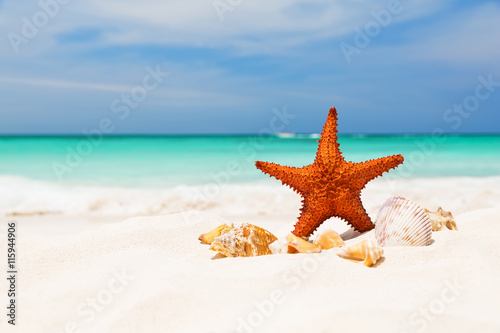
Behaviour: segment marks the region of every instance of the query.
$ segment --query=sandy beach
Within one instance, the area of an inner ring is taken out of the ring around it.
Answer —
[[[434,231],[432,245],[425,247],[386,247],[384,257],[376,266],[370,268],[341,259],[331,251],[314,254],[284,254],[247,258],[212,259],[215,254],[197,240],[199,235],[224,222],[249,222],[268,229],[278,237],[287,236],[296,220],[301,200],[292,191],[275,183],[265,186],[248,184],[221,188],[219,194],[198,207],[186,209],[193,202],[177,201],[184,204],[179,211],[165,203],[171,213],[147,214],[148,207],[131,205],[136,211],[145,210],[143,216],[130,212],[122,215],[101,209],[73,215],[69,212],[32,214],[27,211],[4,212],[0,237],[5,250],[7,221],[17,221],[18,291],[17,326],[8,328],[13,332],[320,332],[480,332],[499,332],[500,324],[497,314],[500,296],[497,285],[500,274],[500,246],[496,235],[500,234],[500,177],[488,178],[441,178],[386,181],[382,179],[371,182],[363,192],[362,198],[369,215],[374,219],[385,200],[394,195],[401,195],[433,210],[440,206],[454,214],[459,231]],[[343,221],[333,218],[323,224],[319,230],[333,229],[340,233],[349,245],[364,239],[374,239],[374,230],[361,235],[351,231]],[[70,201],[83,200],[81,192],[75,191]],[[166,200],[174,193],[150,193]],[[7,279],[1,279],[0,290],[8,290]],[[3,332],[7,325],[4,314],[0,324]]]
[[[0,333],[500,333],[500,16],[500,1],[299,1],[157,1],[66,1],[62,0],[0,1],[0,189]],[[457,227],[433,231],[439,223],[428,217],[441,210],[452,214]]]

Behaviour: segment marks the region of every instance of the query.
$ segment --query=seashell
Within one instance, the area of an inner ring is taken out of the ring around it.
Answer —
[[[399,197],[394,197],[387,200],[382,207],[379,212],[375,226],[375,233],[379,246],[425,246],[430,244],[432,233],[432,227],[431,222],[426,212],[421,207],[409,200]]]
[[[233,225],[230,226],[226,224],[223,224],[214,229],[207,233],[200,235],[199,238],[202,244],[211,244],[214,240],[217,237],[221,236],[222,233],[228,231],[233,228]]]
[[[216,251],[223,255],[230,257],[245,257],[265,255],[272,253],[268,246],[278,239],[270,232],[264,229],[248,223],[244,223],[239,226],[231,229],[225,232],[224,228],[222,234],[214,239],[210,246],[210,250]]]
[[[288,253],[320,253],[322,248],[318,245],[310,242],[300,237],[298,237],[290,233],[291,234],[288,234],[286,239],[288,244],[287,254]]]
[[[288,241],[284,238],[279,238],[279,239],[269,245],[270,251],[271,249],[272,254],[277,254],[288,253]]]
[[[338,233],[332,230],[327,230],[317,236],[313,243],[317,245],[319,245],[322,250],[327,250],[332,248],[339,247],[345,245],[345,244],[343,240]]]
[[[379,247],[374,240],[365,240],[352,246],[346,246],[342,247],[337,255],[345,259],[358,263],[363,263],[364,265],[369,267],[376,263],[383,255],[384,251],[383,248]]]
[[[436,212],[432,212],[426,209],[424,210],[428,215],[431,222],[433,232],[434,231],[440,231],[445,229],[454,230],[458,230],[456,223],[451,213],[451,212],[443,210],[440,206]]]

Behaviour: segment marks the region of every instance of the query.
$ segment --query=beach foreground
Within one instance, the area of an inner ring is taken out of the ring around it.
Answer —
[[[15,219],[18,225],[17,244],[19,254],[18,313],[16,327],[6,324],[5,314],[0,322],[1,332],[337,332],[498,332],[500,328],[498,313],[500,265],[500,177],[487,178],[446,178],[393,180],[390,185],[384,179],[371,182],[363,192],[363,203],[373,220],[386,199],[394,195],[401,195],[431,210],[441,206],[454,214],[459,231],[441,231],[433,233],[433,243],[426,247],[386,247],[383,261],[370,268],[341,259],[328,250],[318,254],[285,254],[246,258],[212,259],[215,254],[197,240],[199,235],[224,222],[249,222],[265,228],[281,238],[291,231],[300,207],[300,198],[290,190],[274,183],[267,187],[247,185],[237,188],[225,188],[206,205],[182,210],[159,216],[125,217],[135,215],[129,212],[124,215],[94,212],[30,215],[27,211],[2,217],[2,226]],[[323,224],[319,230],[333,229],[342,234],[348,245],[369,238],[374,239],[374,230],[359,236],[341,220],[331,219]],[[5,250],[6,227],[0,231],[2,246]],[[7,280],[1,279],[0,290],[7,290]]]

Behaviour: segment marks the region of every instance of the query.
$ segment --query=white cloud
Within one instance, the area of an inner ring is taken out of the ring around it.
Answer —
[[[49,88],[68,89],[89,90],[108,91],[123,92],[130,91],[131,87],[118,85],[97,83],[81,82],[70,81],[64,80],[56,80],[36,78],[4,77],[0,78],[0,82],[11,84],[27,85],[43,87]]]
[[[237,93],[218,91],[209,91],[205,89],[191,89],[179,87],[172,87],[160,87],[149,92],[150,96],[159,98],[157,104],[164,106],[174,107],[193,106],[205,106],[208,104],[211,106],[238,106],[244,104],[248,105],[252,103],[251,99]],[[0,83],[4,83],[10,86],[14,85],[27,86],[32,86],[44,89],[48,88],[54,92],[53,88],[59,89],[70,90],[77,92],[88,90],[102,92],[115,92],[117,93],[115,98],[119,98],[123,93],[130,93],[134,86],[107,84],[100,83],[36,78],[0,77]],[[168,77],[167,81],[172,78]]]
[[[456,16],[451,20],[443,21],[436,25],[432,26],[427,35],[433,36],[425,40],[418,40],[412,45],[406,47],[401,50],[412,59],[417,60],[430,60],[444,62],[448,64],[464,65],[472,63],[498,67],[500,56],[500,39],[498,34],[500,30],[500,5],[496,3],[491,2],[463,12]]]
[[[224,21],[220,20],[211,0],[142,0],[106,0],[89,0],[84,2],[71,1],[68,5],[61,5],[56,16],[41,30],[40,35],[51,36],[76,31],[81,28],[98,27],[105,31],[100,43],[105,45],[155,43],[166,45],[202,46],[208,47],[231,46],[238,52],[247,52],[269,54],[286,52],[290,49],[308,42],[351,34],[354,26],[362,26],[371,18],[370,11],[386,8],[389,0],[347,2],[343,1],[313,0],[306,1],[300,0],[244,0],[232,10],[224,13]],[[16,2],[10,1],[2,17],[8,21],[4,25],[15,31],[20,30],[21,17],[25,16],[31,18],[38,8],[35,1],[30,7],[24,2]],[[403,21],[432,13],[442,7],[443,1],[422,0],[413,2],[396,20]],[[403,4],[410,0],[400,0]],[[219,0],[227,4],[227,0]]]
[[[397,26],[390,25],[382,29],[379,36],[373,37],[370,44],[365,48],[360,48],[360,53],[352,55],[353,65],[376,70],[372,65],[380,63],[389,64],[393,68],[404,66],[423,66],[430,70],[434,68],[435,73],[442,72],[438,66],[448,69],[446,77],[436,76],[433,80],[428,82],[429,86],[447,83],[447,89],[461,89],[470,85],[470,78],[474,79],[479,75],[491,74],[500,75],[499,61],[500,57],[500,40],[498,36],[500,29],[500,4],[493,2],[489,2],[461,9],[456,8],[452,11],[435,17],[428,23],[419,23],[412,27],[401,31],[397,42],[378,43],[388,29],[397,29]],[[334,58],[335,50],[331,50],[331,58]],[[350,40],[346,39],[343,41],[352,43],[352,35]]]
[[[355,4],[349,2],[320,0],[300,1],[279,0],[269,1],[259,0],[243,1],[231,11],[224,12],[224,21],[220,21],[212,1],[194,0],[187,2],[180,0],[169,1],[153,0],[146,0],[138,4],[134,1],[125,2],[118,0],[103,1],[93,0],[77,9],[84,12],[89,16],[98,17],[116,29],[106,35],[105,41],[112,44],[147,43],[173,44],[203,46],[235,46],[237,51],[262,53],[266,54],[285,52],[289,49],[308,42],[349,34],[356,25],[363,25],[372,18],[370,12],[386,8],[389,1],[359,1]],[[403,21],[426,15],[442,7],[440,2],[425,0],[409,4],[396,20]]]

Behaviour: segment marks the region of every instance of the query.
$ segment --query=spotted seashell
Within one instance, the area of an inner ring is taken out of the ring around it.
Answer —
[[[210,250],[216,251],[225,256],[230,257],[248,257],[272,254],[269,245],[278,239],[270,232],[264,229],[248,223],[244,223],[239,226],[228,230],[224,229],[222,230],[222,234],[214,239],[210,246]]]
[[[428,214],[419,206],[411,201],[401,197],[394,197],[387,200],[382,207],[379,212],[375,226],[375,233],[377,241],[380,246],[425,246],[430,244],[432,235],[432,226]]]

